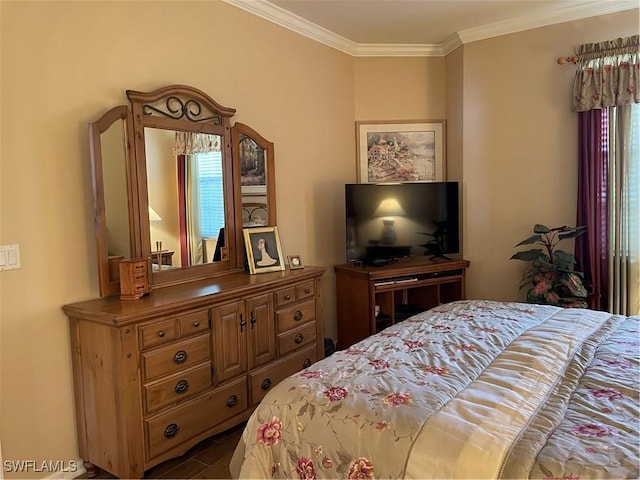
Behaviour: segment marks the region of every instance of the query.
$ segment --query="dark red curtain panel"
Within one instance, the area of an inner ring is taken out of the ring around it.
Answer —
[[[185,267],[190,265],[189,260],[189,251],[187,231],[186,206],[186,159],[185,155],[177,155],[178,192],[179,214],[179,230],[180,244],[181,266]]]
[[[608,143],[607,132],[607,109],[579,112],[579,147],[577,225],[587,225],[586,234],[576,238],[575,253],[578,270],[585,274],[584,283],[590,294],[588,299],[589,307],[596,310],[606,310],[608,301],[608,262],[607,258],[608,246],[607,226],[608,222],[608,199],[607,195],[608,173],[607,147]]]

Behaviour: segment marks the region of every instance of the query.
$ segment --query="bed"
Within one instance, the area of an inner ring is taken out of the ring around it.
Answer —
[[[229,467],[234,478],[542,478],[546,479],[639,478],[639,418],[639,317],[626,317],[582,309],[562,309],[551,306],[485,301],[458,301],[423,312],[335,354],[284,380],[270,391],[250,417]]]

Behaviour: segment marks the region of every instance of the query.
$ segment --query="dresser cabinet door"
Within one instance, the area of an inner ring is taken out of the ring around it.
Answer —
[[[245,307],[249,320],[249,333],[248,344],[249,354],[248,358],[250,370],[273,360],[276,355],[276,351],[274,322],[273,295],[270,293],[260,296],[247,299]]]
[[[247,360],[246,337],[249,324],[244,311],[244,302],[239,301],[211,309],[211,315],[213,327],[212,337],[215,378],[216,382],[221,382],[242,374],[247,371]]]

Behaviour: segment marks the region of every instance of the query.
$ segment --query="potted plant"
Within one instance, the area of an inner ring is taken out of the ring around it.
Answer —
[[[586,300],[588,293],[583,284],[583,274],[572,269],[576,261],[573,255],[556,247],[561,240],[576,238],[587,230],[585,226],[570,227],[566,226],[551,228],[536,223],[533,235],[517,244],[516,247],[525,245],[538,244],[543,248],[534,248],[516,253],[510,258],[526,261],[531,263],[523,272],[520,288],[528,286],[527,299],[528,303],[546,304],[565,307],[588,308]]]

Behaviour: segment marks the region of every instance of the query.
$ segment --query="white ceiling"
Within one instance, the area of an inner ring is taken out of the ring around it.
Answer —
[[[320,42],[354,56],[406,55],[425,56],[444,56],[461,44],[494,36],[640,7],[640,0],[268,0],[223,0],[229,3]]]

